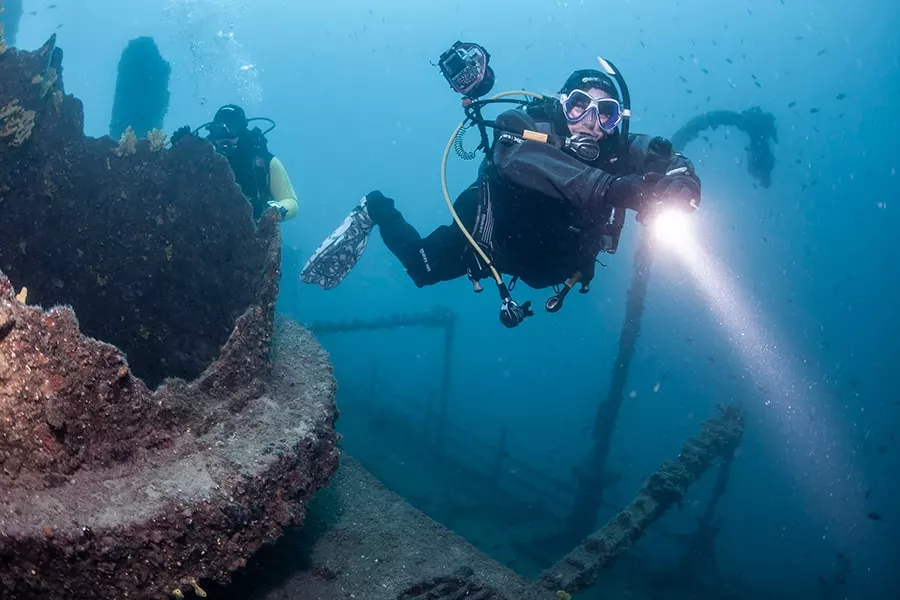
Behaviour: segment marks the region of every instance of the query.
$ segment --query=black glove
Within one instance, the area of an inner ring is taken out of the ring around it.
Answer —
[[[699,207],[701,191],[699,182],[695,178],[682,174],[670,176],[664,176],[653,185],[653,195],[666,206],[692,212]]]
[[[700,199],[700,184],[695,178],[685,175],[682,171],[671,175],[663,175],[656,173],[648,173],[643,176],[644,182],[649,188],[643,204],[637,211],[636,220],[645,226],[656,214],[668,207],[692,213],[699,205]]]
[[[626,208],[641,212],[644,205],[645,200],[653,187],[640,175],[628,175],[619,177],[612,181],[607,190],[604,197],[604,201],[606,205],[618,208]]]
[[[192,129],[188,124],[179,128],[174,132],[171,137],[171,145],[173,146],[179,142],[183,137],[191,135]]]

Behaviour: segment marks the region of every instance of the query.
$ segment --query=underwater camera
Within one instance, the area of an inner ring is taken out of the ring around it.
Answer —
[[[495,79],[494,73],[489,65],[490,55],[483,47],[475,43],[465,43],[458,41],[440,56],[438,64],[446,80],[455,91],[469,98],[476,99],[489,93],[493,87]]]

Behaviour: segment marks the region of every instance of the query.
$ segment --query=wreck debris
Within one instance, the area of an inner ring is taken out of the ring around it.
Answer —
[[[684,147],[707,129],[715,130],[719,127],[734,127],[746,133],[750,139],[747,149],[747,165],[749,174],[756,179],[763,188],[770,188],[775,164],[775,158],[771,145],[778,142],[777,129],[774,115],[763,111],[760,107],[756,106],[740,112],[721,110],[711,111],[700,115],[690,120],[671,136],[673,147],[679,151],[683,151]]]
[[[664,462],[657,471],[649,477],[633,502],[612,519],[602,528],[589,536],[576,548],[541,575],[542,583],[551,589],[561,589],[570,593],[576,593],[591,587],[597,580],[601,571],[640,538],[650,525],[658,519],[674,504],[681,500],[687,490],[709,467],[717,457],[730,455],[739,443],[743,433],[743,416],[737,407],[720,407],[721,414],[703,423],[699,434],[685,442],[676,460]]]
[[[169,82],[171,70],[170,65],[161,55],[157,45],[152,37],[143,36],[130,40],[120,57],[118,65],[115,93],[108,135],[113,139],[119,139],[127,127],[131,127],[137,138],[148,138],[150,130],[162,128],[170,102]]]
[[[22,0],[4,0],[0,5],[0,56],[8,46],[15,46],[19,24],[23,14],[22,5]]]
[[[310,496],[327,482],[337,466],[333,375],[327,355],[307,331],[289,321],[275,322],[281,246],[278,220],[271,214],[256,223],[224,160],[203,142],[186,140],[175,149],[152,152],[148,140],[137,141],[132,159],[107,163],[116,142],[84,137],[80,101],[63,95],[59,112],[32,82],[35,73],[61,72],[61,52],[52,40],[39,51],[9,53],[0,60],[0,107],[15,100],[24,110],[34,111],[38,125],[24,147],[0,137],[0,240],[0,251],[0,598],[86,600],[101,597],[164,598],[175,590],[201,597],[207,581],[226,582],[256,550],[280,537],[284,527],[302,522]],[[14,291],[27,285],[29,305],[21,304]],[[168,243],[176,248],[169,261],[163,250]]]
[[[416,313],[402,313],[366,320],[355,319],[349,321],[315,322],[308,327],[317,334],[380,330],[390,330],[401,327],[418,326],[444,329],[443,363],[439,403],[439,412],[435,436],[437,451],[443,454],[446,435],[448,409],[452,376],[452,363],[456,321],[456,314],[447,307],[436,307],[429,310]]]
[[[39,52],[16,51],[0,60],[0,107],[15,101],[23,110],[34,111],[36,124],[29,140],[19,148],[0,136],[0,240],[0,268],[19,286],[27,286],[31,303],[47,307],[60,304],[73,306],[82,332],[123,349],[133,372],[153,389],[167,377],[194,379],[212,362],[229,335],[235,320],[253,301],[264,272],[269,243],[254,227],[251,207],[234,183],[227,161],[202,140],[187,139],[172,150],[151,151],[151,141],[137,140],[127,161],[115,159],[116,143],[109,138],[85,138],[80,101],[64,94],[62,75],[53,93],[43,98],[31,78],[52,68],[62,74],[61,53],[52,40]]]
[[[631,284],[627,292],[625,316],[620,334],[617,353],[610,376],[610,381],[605,397],[598,405],[592,432],[593,444],[588,454],[577,470],[578,485],[572,507],[567,519],[565,528],[559,537],[575,543],[595,529],[597,512],[603,501],[603,490],[618,479],[611,478],[606,465],[621,408],[625,399],[625,389],[640,332],[653,259],[653,252],[646,232],[642,232],[635,251]]]

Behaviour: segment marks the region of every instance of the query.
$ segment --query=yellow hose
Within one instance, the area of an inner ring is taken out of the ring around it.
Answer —
[[[468,119],[464,119],[454,131],[443,153],[441,164],[441,182],[443,195],[448,208],[455,222],[469,243],[479,254],[491,271],[494,278],[498,285],[503,285],[502,278],[487,255],[474,239],[460,219],[454,208],[448,189],[446,173],[449,154],[456,138]],[[543,95],[523,90],[502,92],[489,98],[493,100],[514,95],[524,95],[540,100],[544,99]]]

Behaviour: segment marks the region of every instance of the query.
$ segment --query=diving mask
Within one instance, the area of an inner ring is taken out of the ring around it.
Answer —
[[[613,98],[595,98],[586,92],[576,88],[569,93],[561,95],[560,100],[566,119],[571,123],[579,122],[590,116],[598,121],[600,128],[607,133],[612,133],[622,120],[622,114],[619,102]]]

